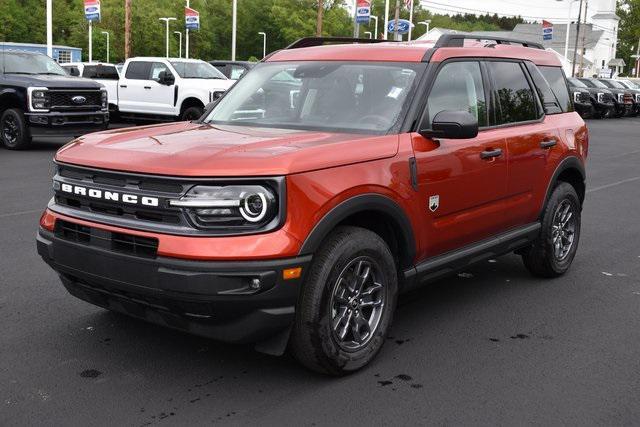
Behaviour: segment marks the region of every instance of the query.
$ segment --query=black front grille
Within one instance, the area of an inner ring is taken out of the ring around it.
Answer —
[[[92,227],[82,225],[62,220],[57,220],[55,227],[55,235],[59,238],[68,241],[124,254],[147,258],[155,258],[157,255],[158,243],[157,239],[121,233],[112,232]]]
[[[587,92],[580,92],[578,97],[579,101],[583,103],[587,103],[590,102],[590,94]]]
[[[53,110],[73,110],[102,108],[102,92],[93,90],[83,91],[62,91],[50,90],[48,94],[50,108]],[[83,97],[86,102],[74,102],[73,97]]]

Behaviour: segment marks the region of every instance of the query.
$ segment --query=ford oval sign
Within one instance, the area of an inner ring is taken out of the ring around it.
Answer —
[[[400,34],[404,34],[408,33],[409,29],[412,25],[409,20],[401,19],[399,20],[398,21],[398,33]],[[387,27],[388,32],[393,33],[395,32],[395,20],[390,20]]]
[[[71,98],[71,99],[74,104],[81,105],[86,103],[87,101],[86,97],[82,96],[75,96]]]

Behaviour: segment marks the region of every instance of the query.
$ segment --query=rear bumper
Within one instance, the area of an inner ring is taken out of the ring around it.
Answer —
[[[41,228],[37,236],[38,253],[60,276],[64,285],[71,294],[90,303],[158,324],[190,333],[229,342],[242,343],[254,343],[266,340],[288,328],[293,321],[298,292],[303,279],[284,280],[282,272],[286,268],[302,267],[303,274],[310,262],[310,256],[281,260],[230,262],[191,261],[160,257],[147,258],[114,252],[88,244],[69,241]],[[260,279],[260,289],[252,289],[251,284],[254,279]]]
[[[90,111],[88,112],[60,112],[38,113],[25,113],[32,138],[33,137],[75,137],[94,132],[100,131],[107,128],[109,121],[109,113],[106,111]]]

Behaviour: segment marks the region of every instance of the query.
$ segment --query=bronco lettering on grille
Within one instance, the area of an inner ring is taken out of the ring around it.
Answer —
[[[60,190],[64,193],[87,197],[94,199],[117,202],[135,205],[139,204],[144,206],[157,207],[159,206],[159,199],[154,197],[142,196],[96,189],[62,183],[60,186]]]

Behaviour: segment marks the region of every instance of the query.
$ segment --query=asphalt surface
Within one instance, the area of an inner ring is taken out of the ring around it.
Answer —
[[[584,209],[580,249],[568,275],[551,281],[531,278],[515,254],[476,266],[461,276],[449,278],[402,299],[389,339],[376,360],[366,370],[345,378],[327,378],[306,371],[288,357],[268,357],[243,346],[226,345],[154,326],[97,308],[68,295],[53,272],[37,257],[34,239],[39,216],[50,195],[51,158],[60,144],[39,144],[28,152],[0,152],[0,425],[195,425],[220,424],[247,425],[412,424],[469,425],[637,425],[640,417],[640,175],[640,118],[589,122],[591,142],[587,200]]]

